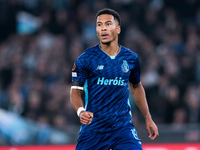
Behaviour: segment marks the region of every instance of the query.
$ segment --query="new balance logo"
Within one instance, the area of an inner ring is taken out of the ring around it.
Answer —
[[[104,66],[105,65],[98,65],[96,70],[103,70]]]

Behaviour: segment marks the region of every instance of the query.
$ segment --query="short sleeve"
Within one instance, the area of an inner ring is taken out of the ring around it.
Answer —
[[[79,83],[83,84],[86,80],[88,76],[88,70],[87,59],[86,61],[84,55],[82,55],[75,61],[72,71],[72,82],[75,83]]]
[[[133,84],[138,84],[140,81],[140,64],[138,55],[136,55],[136,57],[134,61],[134,66],[132,70],[131,68],[131,72],[129,78],[129,82],[131,82]]]

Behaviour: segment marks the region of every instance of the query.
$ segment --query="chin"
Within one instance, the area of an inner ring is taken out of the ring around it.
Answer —
[[[111,43],[111,41],[101,41],[102,44],[107,44],[107,45]]]

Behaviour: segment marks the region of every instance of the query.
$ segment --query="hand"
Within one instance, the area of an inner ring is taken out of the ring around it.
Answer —
[[[80,114],[80,122],[83,124],[88,125],[92,122],[93,114],[92,112],[82,111]]]
[[[156,125],[153,121],[152,119],[148,119],[150,120],[146,120],[146,128],[148,132],[149,136],[149,137],[151,140],[155,140],[159,135],[158,129]]]

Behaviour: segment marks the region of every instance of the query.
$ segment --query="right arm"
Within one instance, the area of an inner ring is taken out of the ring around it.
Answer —
[[[81,94],[82,90],[78,89],[75,89],[71,88],[70,95],[70,100],[73,107],[76,112],[77,112],[80,107],[84,107],[83,104],[82,97],[81,99]],[[79,116],[80,120],[81,123],[87,125],[89,125],[91,122],[93,117],[93,113],[92,112],[82,111],[81,111]]]
[[[72,71],[72,84],[70,94],[70,100],[72,105],[74,109],[77,113],[80,119],[80,121],[82,124],[89,125],[91,122],[93,117],[93,113],[85,111],[83,101],[81,97],[81,92],[85,91],[84,90],[84,83],[88,75],[87,68],[88,68],[87,61],[86,62],[83,56],[85,55],[83,54],[78,58],[74,64]]]

